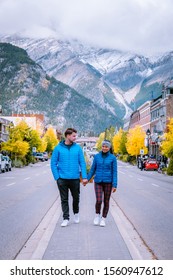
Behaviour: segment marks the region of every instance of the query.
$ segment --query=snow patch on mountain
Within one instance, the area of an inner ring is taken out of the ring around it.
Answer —
[[[40,64],[49,75],[72,87],[81,95],[98,105],[99,107],[115,114],[117,110],[116,106],[120,107],[119,104],[125,108],[125,116],[129,115],[130,110],[129,105],[135,98],[137,94],[139,94],[142,86],[142,95],[145,90],[145,86],[150,86],[155,83],[161,83],[172,76],[173,76],[172,57],[172,53],[160,54],[153,56],[147,57],[129,52],[125,52],[118,50],[96,48],[82,43],[76,40],[67,40],[51,38],[40,39],[24,38],[17,36],[9,37],[1,37],[0,40],[8,42],[25,49],[33,60]]]
[[[123,118],[124,119],[128,118],[132,112],[132,109],[130,109],[123,95],[125,93],[119,89],[114,87],[112,84],[107,81],[106,82],[112,90],[114,94],[115,98],[115,100],[118,100],[121,105],[122,103],[125,108],[125,114]]]
[[[141,83],[138,84],[134,87],[131,89],[130,89],[124,93],[124,97],[127,102],[130,103],[135,100],[135,98],[141,87]]]

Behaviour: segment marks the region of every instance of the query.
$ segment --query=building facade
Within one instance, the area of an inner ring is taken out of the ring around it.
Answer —
[[[11,123],[12,122],[6,119],[7,118],[0,117],[0,143],[8,141],[9,137],[9,133],[8,129]]]
[[[171,85],[164,88],[161,95],[155,99],[146,102],[138,108],[137,109],[136,111],[132,113],[130,117],[129,128],[133,128],[137,125],[140,125],[142,128],[146,133],[146,143],[149,143],[149,154],[156,156],[154,157],[158,157],[160,153],[159,148],[161,142],[161,136],[166,132],[167,122],[168,124],[170,118],[173,118],[173,85]]]
[[[4,118],[8,120],[14,124],[15,126],[18,125],[21,121],[25,121],[29,127],[31,127],[33,129],[38,131],[42,135],[44,131],[44,115],[40,114],[14,114],[11,116],[4,116]]]

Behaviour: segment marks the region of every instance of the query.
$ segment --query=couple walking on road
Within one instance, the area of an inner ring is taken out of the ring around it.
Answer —
[[[106,226],[105,220],[107,216],[109,209],[109,203],[111,192],[115,192],[117,187],[117,161],[115,156],[110,153],[111,143],[107,140],[102,141],[102,151],[95,155],[91,168],[88,175],[86,171],[86,165],[84,156],[81,146],[75,143],[77,135],[77,131],[72,128],[67,128],[65,132],[65,140],[60,142],[54,149],[52,154],[51,161],[51,168],[53,176],[57,183],[60,195],[61,200],[61,204],[63,215],[63,221],[61,225],[62,227],[66,227],[69,222],[69,189],[73,200],[72,204],[74,216],[74,222],[79,224],[79,210],[80,188],[80,176],[81,174],[83,186],[86,186],[90,179],[94,176],[94,183],[96,199],[94,225]],[[101,212],[102,200],[104,204],[101,216]]]

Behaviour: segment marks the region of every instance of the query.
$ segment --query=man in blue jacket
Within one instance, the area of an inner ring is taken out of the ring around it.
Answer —
[[[79,224],[79,208],[80,186],[80,174],[81,172],[84,186],[87,182],[86,165],[82,149],[79,145],[75,143],[77,132],[74,128],[68,128],[65,132],[65,141],[60,142],[54,149],[51,159],[51,170],[56,181],[59,189],[61,199],[61,203],[63,214],[63,221],[61,225],[62,227],[66,227],[69,222],[69,207],[68,194],[70,189],[73,200],[73,204],[74,222]]]

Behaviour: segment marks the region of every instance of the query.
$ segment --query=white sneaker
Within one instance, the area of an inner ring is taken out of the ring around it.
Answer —
[[[79,214],[77,213],[75,214],[74,215],[74,221],[75,223],[79,223],[80,219],[79,221]]]
[[[100,219],[100,214],[96,214],[93,222],[94,224],[95,225],[99,225]]]
[[[106,218],[102,217],[100,222],[100,226],[105,227],[106,226],[105,219]]]
[[[61,224],[61,227],[65,227],[69,224],[69,220],[66,219],[65,218]]]

